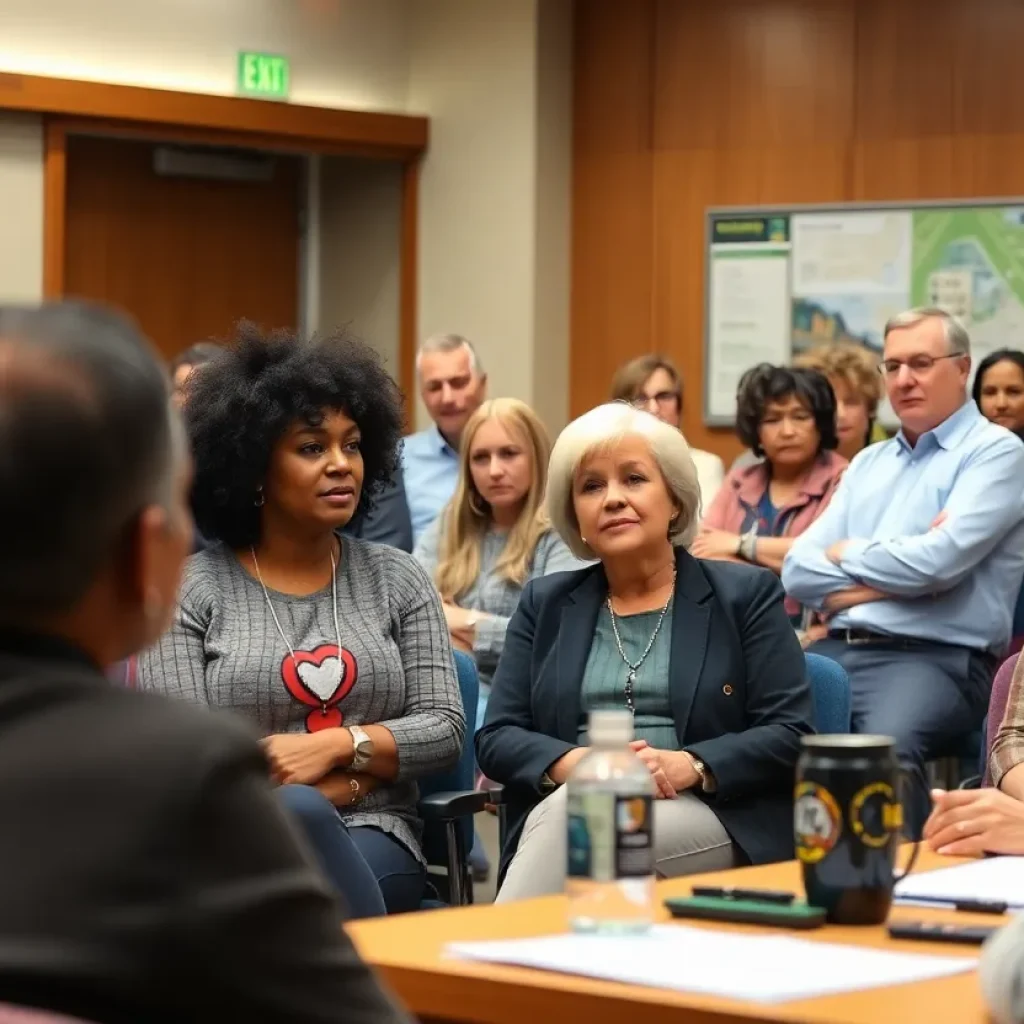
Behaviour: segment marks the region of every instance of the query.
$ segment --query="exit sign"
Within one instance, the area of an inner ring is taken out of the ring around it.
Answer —
[[[238,56],[237,79],[237,91],[243,95],[283,100],[287,99],[289,90],[289,60],[283,56],[256,52],[241,51]]]

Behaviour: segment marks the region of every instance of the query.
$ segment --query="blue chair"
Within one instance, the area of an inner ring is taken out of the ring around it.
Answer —
[[[429,866],[444,871],[440,876],[437,871],[431,872],[431,880],[446,890],[448,904],[461,905],[472,902],[472,886],[468,865],[468,853],[473,843],[473,815],[484,810],[489,796],[484,792],[475,790],[475,764],[474,741],[479,694],[479,681],[474,660],[462,651],[455,651],[455,661],[461,697],[466,718],[465,738],[459,761],[447,771],[420,780],[419,814],[424,822],[423,851]],[[422,905],[425,909],[446,905],[436,900],[426,898]]]
[[[816,731],[821,734],[849,733],[851,729],[851,689],[847,672],[839,663],[822,655],[806,653],[805,657],[814,705],[814,719]]]

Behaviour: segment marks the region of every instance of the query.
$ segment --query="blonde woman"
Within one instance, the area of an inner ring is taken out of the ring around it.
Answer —
[[[879,357],[864,346],[848,343],[834,343],[815,347],[794,359],[794,367],[816,370],[825,375],[832,387],[836,400],[836,424],[838,440],[837,453],[848,461],[870,444],[888,439],[888,435],[876,419],[878,407],[883,391],[883,382],[879,369]]]
[[[453,644],[474,656],[480,677],[482,705],[503,648],[507,625],[527,581],[555,572],[582,568],[585,563],[577,561],[551,527],[543,506],[550,442],[542,423],[530,407],[513,397],[485,401],[466,424],[460,449],[460,474],[454,497],[418,541],[414,554],[433,578],[440,593]]]

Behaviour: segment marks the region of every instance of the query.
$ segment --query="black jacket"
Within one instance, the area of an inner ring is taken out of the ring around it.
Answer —
[[[368,512],[361,510],[357,511],[353,518],[341,532],[345,535],[390,546],[411,553],[414,546],[411,518],[406,496],[402,471],[400,466],[394,473],[392,478],[375,497],[372,510]]]
[[[114,686],[82,654],[54,639],[0,635],[0,1001],[42,1007],[98,1022],[397,1022],[406,1020],[389,1002],[341,929],[341,914],[277,806],[259,745],[234,717]]]
[[[783,606],[784,593],[777,577],[768,570],[730,563],[698,560],[679,548],[669,671],[670,697],[679,745],[702,760],[714,774],[718,791],[704,798],[751,864],[793,858],[792,795],[801,735],[812,732],[812,703],[804,657]],[[540,798],[540,779],[551,764],[577,745],[581,687],[599,610],[607,594],[607,582],[601,565],[575,572],[554,574],[529,583],[509,624],[504,650],[494,677],[484,726],[476,736],[477,759],[485,776],[505,786],[509,834],[502,855],[502,873],[516,847],[526,816]]]

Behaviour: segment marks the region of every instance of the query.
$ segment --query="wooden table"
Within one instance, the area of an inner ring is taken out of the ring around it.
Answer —
[[[663,1021],[691,1024],[879,1024],[890,1020],[902,1024],[983,1024],[988,1020],[974,972],[928,982],[884,988],[770,1006],[666,990],[640,987],[524,968],[474,963],[444,957],[444,947],[448,942],[536,936],[566,931],[566,900],[559,895],[500,906],[470,907],[354,922],[347,928],[364,958],[377,969],[415,1015],[421,1019],[488,1024],[533,1024],[554,1020],[566,1024],[656,1024]],[[687,895],[693,884],[742,885],[802,892],[799,864],[792,862],[683,878],[659,884],[659,897]],[[975,947],[889,940],[884,927],[827,927],[797,934],[810,940],[970,957],[978,955]],[[957,924],[992,924],[1006,919],[913,907],[895,907],[892,919],[956,920]],[[917,873],[956,862],[922,851]],[[693,922],[692,926],[749,931],[751,927]]]

